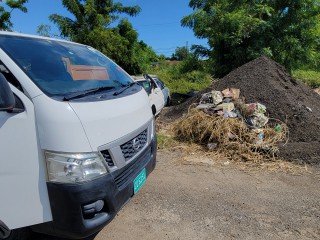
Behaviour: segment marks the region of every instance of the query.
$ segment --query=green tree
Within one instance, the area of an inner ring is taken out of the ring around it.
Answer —
[[[79,0],[62,0],[63,4],[67,9],[74,17],[74,19],[62,16],[58,14],[51,14],[49,17],[50,20],[56,24],[57,24],[62,36],[69,38],[73,41],[91,45],[93,39],[91,38],[93,32],[101,31],[106,30],[108,26],[119,18],[118,14],[127,14],[130,16],[134,16],[138,14],[141,10],[139,6],[127,7],[124,6],[120,3],[114,3],[113,0],[87,0],[83,1]]]
[[[163,62],[165,62],[167,59],[165,55],[164,54],[160,54],[158,57],[158,61]]]
[[[176,55],[174,54],[176,53],[172,53],[171,57],[167,59],[173,61],[177,61],[178,59]]]
[[[37,32],[40,36],[49,37],[52,35],[51,32],[51,26],[46,24],[40,24],[37,29]]]
[[[140,41],[136,43],[134,49],[134,60],[138,65],[139,66],[133,74],[136,74],[148,72],[152,64],[153,62],[153,64],[160,61],[163,58],[160,56],[158,56],[152,48],[142,41]]]
[[[137,71],[138,71],[139,67],[137,62],[135,58],[135,46],[137,43],[138,38],[138,34],[133,28],[131,24],[128,20],[124,19],[122,19],[118,25],[114,30],[115,34],[119,35],[121,38],[121,49],[120,47],[117,53],[120,57],[117,57],[117,63],[123,67],[129,72],[133,74]]]
[[[88,0],[84,1],[74,0],[62,0],[63,5],[74,15],[74,19],[55,14],[50,15],[49,19],[59,26],[62,37],[69,38],[70,40],[91,46],[99,50],[111,58],[131,74],[137,74],[143,72],[150,63],[155,60],[156,56],[155,52],[143,42],[138,42],[138,34],[133,28],[130,22],[126,19],[121,19],[116,27],[112,27],[109,25],[119,19],[119,14],[127,14],[130,16],[136,16],[141,10],[139,6],[126,7],[119,3],[115,3],[111,0]]]
[[[176,59],[176,60],[181,61],[182,61],[188,58],[189,56],[189,49],[186,47],[177,47],[175,51],[174,57],[175,55]]]
[[[10,19],[11,19],[11,14],[14,9],[17,9],[25,13],[27,12],[27,8],[23,5],[29,0],[8,0],[6,1],[6,5],[9,9],[10,7],[10,11],[7,11],[4,6],[0,6],[0,30],[11,30],[11,29],[13,26],[13,24]]]
[[[183,26],[190,27],[199,38],[207,38],[209,47],[206,51],[202,48],[202,52],[207,52],[215,74],[220,77],[237,67],[257,57],[264,55],[272,58],[278,62],[286,66],[288,70],[296,68],[299,64],[316,60],[316,52],[319,45],[319,39],[320,27],[319,23],[320,4],[320,0],[297,0],[293,1],[265,0],[240,0],[236,1],[228,0],[190,0],[189,5],[195,12],[183,18],[181,22]]]
[[[201,58],[203,55],[203,53],[199,53],[199,51],[200,47],[196,45],[192,45],[191,49],[192,50],[188,51],[188,55],[184,58],[182,63],[180,67],[180,72],[183,73],[187,73],[195,71],[201,71],[208,72],[206,68],[207,62],[201,59]]]

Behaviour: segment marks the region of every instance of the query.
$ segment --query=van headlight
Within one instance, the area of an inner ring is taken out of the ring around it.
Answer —
[[[90,181],[98,177],[107,173],[107,171],[102,159],[98,153],[74,153],[70,154],[64,153],[59,153],[46,151],[45,155],[47,166],[48,175],[48,179],[50,182],[67,183],[81,183]]]

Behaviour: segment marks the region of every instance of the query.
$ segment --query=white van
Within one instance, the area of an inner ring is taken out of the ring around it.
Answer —
[[[150,108],[147,95],[143,88],[134,82],[129,75],[107,57],[91,47],[66,41],[14,33],[0,32],[0,198],[0,240],[25,239],[25,230],[30,229],[37,232],[70,239],[81,239],[97,233],[109,222],[121,208],[140,188],[155,166],[156,154],[156,146],[154,118]]]

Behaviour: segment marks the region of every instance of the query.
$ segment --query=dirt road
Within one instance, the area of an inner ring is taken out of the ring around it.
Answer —
[[[211,166],[187,165],[175,160],[179,158],[176,152],[158,152],[158,164],[155,170],[138,194],[127,204],[113,221],[99,233],[95,240],[116,240],[125,239],[129,240],[170,239],[281,239],[320,239],[320,170],[310,174],[294,175],[286,173],[281,173],[257,171],[253,172],[243,171],[231,165],[225,166]]]
[[[176,240],[215,239],[282,239],[320,239],[320,167],[312,173],[306,173],[299,175],[294,175],[282,172],[251,171],[244,171],[231,164],[225,166],[220,164],[187,164],[180,160],[180,153],[176,151],[159,152],[157,167],[137,195],[121,210],[116,218],[96,236],[93,240],[145,240],[172,239]],[[36,240],[58,240],[39,236]]]

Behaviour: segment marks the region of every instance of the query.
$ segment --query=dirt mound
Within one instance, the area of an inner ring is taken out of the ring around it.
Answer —
[[[232,72],[211,86],[213,88],[219,90],[229,87],[241,88],[241,95],[246,97],[246,102],[259,102],[265,105],[271,118],[275,118],[287,123],[290,133],[290,142],[305,142],[320,141],[320,96],[310,88],[292,78],[282,66],[267,58],[262,57],[248,63]]]
[[[267,113],[270,118],[278,119],[286,123],[289,128],[289,144],[280,152],[282,157],[298,158],[308,151],[308,143],[313,146],[310,150],[314,148],[318,153],[320,148],[320,96],[313,90],[304,84],[297,81],[289,75],[285,68],[270,59],[265,57],[261,57],[246,64],[233,71],[221,79],[214,83],[207,89],[201,92],[196,96],[179,105],[163,112],[163,117],[167,118],[176,119],[186,112],[192,103],[198,103],[202,93],[214,90],[221,91],[226,88],[239,88],[241,91],[241,96],[245,97],[245,102],[250,103],[258,102],[267,106]],[[320,156],[316,153],[313,158],[320,161]],[[316,143],[319,143],[318,148]]]

